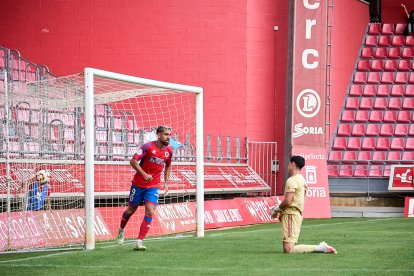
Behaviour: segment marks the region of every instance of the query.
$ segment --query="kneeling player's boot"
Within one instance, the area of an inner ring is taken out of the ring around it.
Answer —
[[[124,242],[124,229],[119,228],[118,233],[116,238],[118,245],[122,245]]]
[[[144,251],[147,250],[147,246],[146,248],[143,244],[143,241],[142,240],[138,240],[137,239],[136,244],[134,248],[134,250],[140,251]]]
[[[324,241],[319,244],[319,245],[323,250],[324,253],[338,254],[337,253],[336,249],[331,246],[330,246],[325,242]]]

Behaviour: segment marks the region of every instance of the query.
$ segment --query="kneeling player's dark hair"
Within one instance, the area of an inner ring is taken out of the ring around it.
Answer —
[[[303,157],[299,156],[293,156],[290,158],[290,162],[291,162],[295,163],[296,167],[300,169],[302,169],[305,165],[305,159]]]

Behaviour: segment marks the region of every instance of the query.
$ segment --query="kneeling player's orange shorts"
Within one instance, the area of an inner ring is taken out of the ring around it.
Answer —
[[[297,243],[297,240],[298,241],[301,228],[302,221],[303,219],[301,213],[296,213],[298,214],[283,214],[280,219],[280,220],[282,224],[282,242]]]

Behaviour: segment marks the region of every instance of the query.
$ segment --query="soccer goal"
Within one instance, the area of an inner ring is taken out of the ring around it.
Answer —
[[[203,88],[146,79],[86,67],[84,73],[30,83],[4,83],[0,89],[1,120],[0,135],[0,209],[0,251],[59,248],[76,248],[95,249],[95,241],[114,241],[122,214],[127,205],[131,181],[135,172],[128,162],[143,144],[156,139],[155,128],[160,125],[172,126],[173,161],[168,194],[161,190],[160,201],[148,237],[174,236],[186,232],[193,232],[199,237],[204,236],[203,137]],[[136,239],[145,210],[141,205],[125,229],[125,238]]]

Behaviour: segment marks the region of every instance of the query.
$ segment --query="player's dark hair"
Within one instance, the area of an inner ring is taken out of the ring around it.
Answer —
[[[293,156],[290,158],[290,162],[293,162],[298,169],[302,169],[305,165],[305,159],[303,157],[299,156]]]
[[[157,135],[158,133],[162,133],[164,130],[168,130],[171,131],[171,127],[167,126],[158,126],[156,130]]]

